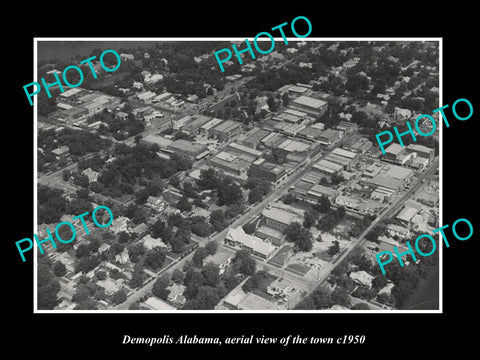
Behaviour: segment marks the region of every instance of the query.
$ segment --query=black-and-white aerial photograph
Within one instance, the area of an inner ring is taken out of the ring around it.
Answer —
[[[165,38],[155,40],[37,39],[37,82],[26,89],[25,107],[32,100],[36,110],[36,219],[38,243],[36,251],[36,309],[52,311],[177,311],[353,312],[438,311],[440,307],[440,198],[441,180],[439,134],[446,129],[438,110],[440,106],[441,39],[333,39],[291,37],[287,44],[281,38],[260,41]],[[458,114],[468,113],[468,107],[458,103]]]

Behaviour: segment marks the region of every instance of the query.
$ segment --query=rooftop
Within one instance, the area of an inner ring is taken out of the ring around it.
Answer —
[[[309,107],[317,109],[319,109],[324,106],[327,102],[322,100],[316,99],[310,97],[304,96],[300,96],[292,101],[292,103]]]
[[[337,148],[332,151],[332,154],[334,154],[345,157],[351,159],[355,158],[356,157],[356,153],[344,149],[338,148]]]
[[[263,234],[277,239],[281,239],[284,236],[283,233],[275,229],[273,229],[264,225],[263,225],[258,228],[257,227],[256,233],[259,234]]]
[[[411,144],[406,147],[410,150],[429,153],[436,151],[434,149],[430,148],[427,147],[419,144]]]
[[[298,222],[302,222],[302,218],[297,214],[292,213],[284,210],[273,207],[269,208],[267,208],[263,209],[262,214],[264,217],[284,224],[288,225],[293,222],[298,221]]]
[[[165,302],[157,298],[152,296],[146,300],[144,304],[153,310],[176,310],[176,308]]]
[[[410,176],[413,172],[412,170],[401,166],[393,165],[389,165],[382,173],[382,174],[391,178],[400,180],[404,180]]]
[[[400,145],[396,143],[392,143],[390,146],[385,149],[385,152],[388,153],[396,155],[398,155],[405,150],[405,147],[403,147]]]
[[[259,157],[263,154],[261,151],[255,150],[245,146],[239,144],[234,142],[231,143],[227,146],[232,149],[247,153],[257,158],[258,157]]]
[[[160,148],[167,148],[173,141],[169,139],[167,139],[161,136],[154,134],[148,134],[147,136],[143,137],[143,141],[148,143],[155,144],[159,145]]]
[[[185,150],[193,152],[201,152],[207,150],[207,146],[199,144],[194,144],[187,140],[183,139],[178,139],[169,144],[170,147],[177,149]]]
[[[241,127],[241,125],[239,122],[231,120],[226,120],[218,125],[213,129],[216,131],[223,132],[227,133],[236,129],[239,127]]]
[[[234,256],[232,253],[229,253],[221,251],[217,251],[216,253],[212,255],[208,255],[204,260],[204,264],[208,263],[212,263],[216,265],[220,265],[225,263],[226,262]]]
[[[235,228],[229,228],[227,233],[226,238],[233,240],[233,241],[242,243],[246,247],[253,249],[253,251],[263,254],[267,256],[273,252],[277,248],[269,243],[265,242],[261,239],[255,236],[246,234],[241,226]]]
[[[396,179],[380,174],[379,174],[375,176],[369,181],[374,185],[384,187],[390,189],[396,190],[401,187],[402,183],[402,181],[398,179]]]
[[[278,145],[278,148],[282,149],[288,152],[303,152],[307,150],[310,146],[310,144],[308,144],[290,139],[285,139],[282,143]]]
[[[411,207],[405,207],[397,216],[398,219],[408,222],[411,221],[414,216],[418,213],[419,209]]]
[[[202,129],[208,130],[216,126],[222,122],[224,121],[224,120],[217,118],[213,118],[201,126]]]
[[[324,159],[320,159],[316,164],[317,165],[329,168],[335,171],[339,171],[343,169],[343,166]]]

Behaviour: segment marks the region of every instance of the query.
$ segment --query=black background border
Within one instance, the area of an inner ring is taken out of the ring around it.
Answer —
[[[65,356],[77,355],[148,354],[170,354],[177,357],[181,352],[253,354],[261,350],[271,354],[281,351],[290,355],[308,350],[313,356],[345,353],[386,356],[399,352],[405,355],[432,354],[432,351],[461,346],[464,351],[473,347],[475,334],[467,327],[475,311],[476,274],[474,270],[479,230],[478,214],[472,209],[477,199],[477,120],[480,102],[473,90],[477,82],[477,66],[474,9],[457,3],[448,9],[420,9],[418,5],[403,3],[399,5],[358,5],[354,7],[341,3],[327,5],[320,3],[310,6],[291,4],[284,8],[278,3],[267,7],[267,12],[243,3],[224,3],[218,7],[200,3],[197,10],[185,3],[182,8],[169,9],[163,5],[109,4],[110,9],[101,10],[98,4],[85,5],[75,11],[60,7],[61,15],[54,15],[53,4],[47,9],[22,14],[22,24],[4,29],[6,49],[2,58],[5,79],[4,88],[3,146],[4,194],[4,278],[8,280],[3,289],[4,327],[8,327],[6,343],[17,351],[29,348]],[[443,130],[443,224],[451,224],[458,218],[465,217],[473,223],[475,231],[471,239],[464,242],[453,240],[450,248],[443,250],[443,314],[138,314],[33,314],[33,262],[31,256],[22,264],[14,242],[33,235],[33,111],[25,97],[23,85],[33,81],[33,37],[40,37],[250,37],[299,15],[308,16],[314,28],[310,37],[443,37],[443,104],[452,104],[457,98],[467,98],[473,103],[474,116],[466,122],[450,121],[451,127]],[[261,335],[281,337],[291,335],[334,337],[352,334],[365,335],[367,340],[363,346],[332,345],[262,346],[143,346],[121,345],[125,333],[134,337],[160,337],[164,335],[221,336]]]

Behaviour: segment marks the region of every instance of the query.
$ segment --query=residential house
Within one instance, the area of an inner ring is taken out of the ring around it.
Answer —
[[[203,260],[203,264],[212,263],[220,268],[219,269],[219,274],[222,275],[230,264],[234,256],[232,253],[223,252],[221,251],[217,251],[214,255],[209,255]]]

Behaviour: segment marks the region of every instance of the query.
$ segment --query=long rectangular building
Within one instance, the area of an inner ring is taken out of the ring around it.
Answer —
[[[227,141],[232,137],[238,134],[242,131],[242,126],[239,122],[231,120],[226,120],[213,128],[209,130],[209,134],[223,141]]]
[[[180,139],[170,143],[167,147],[167,149],[172,151],[181,157],[189,159],[193,161],[198,160],[209,153],[208,149],[205,145],[197,144],[192,144],[189,140]]]
[[[227,234],[225,238],[225,244],[241,249],[245,249],[255,255],[264,259],[268,257],[273,254],[276,249],[276,247],[270,243],[263,241],[262,239],[255,236],[246,234],[241,226],[235,228],[229,228]]]
[[[312,116],[317,117],[322,116],[326,111],[328,107],[328,103],[325,101],[305,96],[299,96],[299,97],[291,101],[288,107],[297,110],[304,112]]]
[[[236,141],[239,144],[256,150],[261,141],[263,139],[268,135],[270,134],[270,131],[258,128],[259,127],[254,127],[246,133],[240,136]]]

